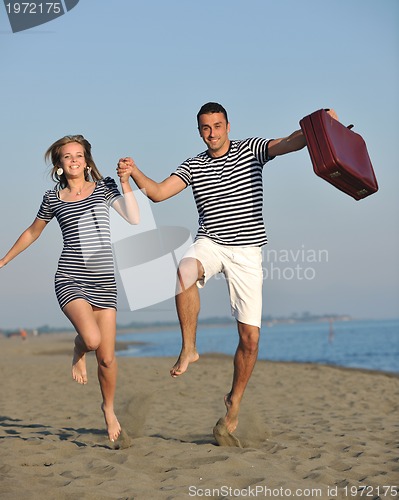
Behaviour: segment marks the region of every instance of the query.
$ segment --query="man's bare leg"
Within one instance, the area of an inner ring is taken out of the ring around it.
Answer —
[[[192,258],[187,258],[182,260],[179,267],[178,274],[177,290],[175,300],[178,317],[182,335],[182,346],[180,354],[176,362],[170,371],[171,377],[176,377],[184,373],[187,369],[189,364],[199,359],[199,355],[196,349],[196,333],[198,316],[200,308],[200,301],[199,292],[196,283],[197,279],[203,276],[204,271],[200,262]]]
[[[237,321],[239,336],[239,342],[234,359],[234,370],[232,387],[230,392],[226,395],[224,399],[227,411],[225,418],[225,422],[228,432],[233,433],[237,427],[238,423],[238,416],[240,408],[240,404],[245,390],[254,368],[257,358],[258,353],[259,337],[260,331],[258,327],[241,323]]]

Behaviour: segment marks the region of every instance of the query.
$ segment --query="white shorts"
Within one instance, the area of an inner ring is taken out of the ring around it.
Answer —
[[[225,276],[229,292],[232,315],[239,321],[246,324],[256,326],[260,328],[262,312],[262,292],[263,276],[261,247],[244,247],[226,246],[214,243],[210,238],[200,237],[188,249],[183,258],[194,258],[201,262],[204,269],[204,276],[197,281],[197,287],[202,288],[211,277],[222,272]]]

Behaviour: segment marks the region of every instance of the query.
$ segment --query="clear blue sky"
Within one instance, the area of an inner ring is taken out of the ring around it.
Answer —
[[[381,189],[378,193],[357,203],[314,175],[307,149],[270,162],[264,170],[264,214],[269,238],[265,266],[278,254],[279,261],[272,264],[286,274],[280,280],[276,273],[264,282],[264,315],[288,315],[292,313],[347,313],[360,318],[399,317],[398,153],[399,119],[399,2],[395,0],[279,0],[204,0],[200,2],[181,0],[116,0],[110,1],[80,0],[77,6],[59,19],[30,30],[12,34],[4,6],[0,4],[1,109],[0,116],[1,177],[2,181],[0,254],[4,254],[22,231],[33,221],[45,190],[52,186],[42,154],[55,139],[70,133],[83,133],[93,145],[93,155],[103,175],[115,176],[115,163],[120,156],[132,155],[142,170],[159,181],[168,176],[183,160],[205,149],[196,129],[195,117],[200,106],[209,100],[221,102],[228,109],[232,139],[258,136],[273,138],[290,134],[303,116],[322,107],[334,107],[343,123],[352,123],[366,141]],[[56,302],[52,281],[61,247],[61,235],[56,221],[51,222],[39,241],[0,272],[0,328],[68,325]],[[197,216],[190,189],[152,209],[157,225],[177,225],[196,231]],[[202,316],[229,315],[227,293],[221,280],[217,280],[202,292]],[[119,312],[118,322],[176,318],[171,299],[148,310]],[[312,263],[295,260],[296,256],[326,250],[329,257]],[[308,279],[300,279],[291,272],[299,264],[308,271]]]

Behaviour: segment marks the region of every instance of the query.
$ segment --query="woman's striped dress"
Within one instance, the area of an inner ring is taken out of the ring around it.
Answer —
[[[93,193],[85,199],[70,202],[62,201],[57,190],[50,190],[45,192],[37,217],[48,222],[55,216],[60,226],[63,238],[63,247],[55,277],[55,291],[61,310],[68,303],[75,299],[84,299],[92,305],[101,308],[117,308],[117,294],[110,231],[109,207],[121,195],[114,180],[108,177],[97,182]]]

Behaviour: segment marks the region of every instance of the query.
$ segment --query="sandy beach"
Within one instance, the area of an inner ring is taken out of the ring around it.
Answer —
[[[44,334],[26,339],[0,337],[1,402],[0,421],[0,496],[1,500],[38,499],[125,499],[248,498],[398,498],[399,460],[399,377],[387,374],[306,364],[258,362],[243,401],[240,422],[236,435],[243,447],[218,446],[211,431],[225,411],[223,396],[231,387],[232,357],[204,354],[181,378],[173,379],[168,375],[175,358],[120,358],[116,410],[124,432],[116,447],[108,441],[100,408],[100,397],[94,355],[88,356],[89,384],[81,386],[72,381],[70,373],[73,334]]]

